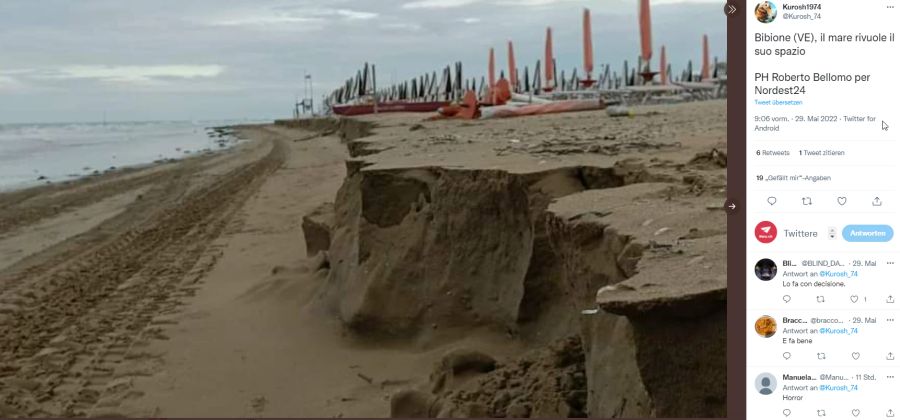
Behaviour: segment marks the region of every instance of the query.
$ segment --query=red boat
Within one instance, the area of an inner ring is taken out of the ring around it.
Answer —
[[[400,102],[378,103],[378,113],[389,112],[416,112],[421,113],[436,112],[439,108],[448,106],[451,103],[447,101],[437,101],[433,102]],[[352,116],[374,114],[375,108],[374,104],[358,104],[354,105],[335,105],[331,107],[334,114],[345,116]]]

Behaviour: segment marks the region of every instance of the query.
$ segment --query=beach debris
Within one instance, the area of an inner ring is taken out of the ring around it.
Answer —
[[[449,144],[459,143],[459,136],[452,134],[446,134],[444,135],[433,136],[426,139],[427,143],[432,145]]]
[[[714,148],[707,152],[697,153],[688,163],[690,166],[702,168],[727,168],[727,153]]]
[[[357,373],[357,377],[358,377],[363,380],[370,384],[372,384],[374,383],[374,379],[362,373]]]
[[[687,265],[689,266],[694,265],[704,260],[705,258],[705,256],[701,255],[696,257],[695,257],[688,261]]]
[[[611,117],[633,117],[634,115],[633,110],[625,106],[613,106],[606,109],[607,115]]]
[[[523,116],[573,112],[596,110],[603,110],[606,106],[605,102],[601,99],[594,99],[592,100],[573,100],[555,101],[548,103],[538,104],[501,106],[487,107],[481,110],[481,118],[485,119],[492,118],[505,118]]]
[[[477,119],[480,115],[480,110],[476,94],[473,90],[465,91],[461,102],[452,104],[438,109],[438,115],[429,118],[430,120],[447,118],[468,119]]]
[[[394,387],[411,384],[412,380],[408,379],[388,379],[380,381],[380,388],[383,389],[387,387]]]
[[[680,240],[692,240],[721,235],[725,232],[715,229],[701,229],[694,227],[690,228],[688,233],[678,238]]]
[[[619,284],[605,286],[599,289],[596,294],[596,301],[600,302],[602,297],[607,294],[609,294],[620,291],[634,291],[636,288],[621,283],[617,283]]]

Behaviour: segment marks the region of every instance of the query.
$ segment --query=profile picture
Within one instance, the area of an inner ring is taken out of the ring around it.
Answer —
[[[776,6],[773,2],[769,1],[757,3],[755,10],[755,15],[757,20],[762,23],[770,23],[775,20],[777,13]]]
[[[777,324],[776,320],[772,316],[764,315],[757,319],[755,323],[755,330],[758,335],[765,338],[769,338],[775,335],[777,331]]]
[[[773,260],[769,259],[760,259],[756,264],[754,268],[755,276],[760,280],[765,281],[769,281],[775,278],[777,271],[777,265]]]
[[[773,393],[776,388],[776,380],[775,376],[770,373],[762,373],[755,379],[755,386],[758,392],[763,395],[769,395]]]

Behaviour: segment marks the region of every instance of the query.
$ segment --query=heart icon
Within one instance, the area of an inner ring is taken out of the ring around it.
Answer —
[[[852,295],[850,298],[851,302],[856,303],[858,300],[858,296],[856,295]]]
[[[775,205],[777,201],[777,198],[775,197],[768,197],[767,202],[771,205]]]
[[[847,197],[839,197],[837,198],[838,204],[842,206],[846,204],[847,200]]]
[[[854,417],[858,417],[860,413],[860,410],[858,409],[854,409],[852,410],[852,414]]]
[[[784,416],[787,417],[791,415],[791,410],[789,409],[784,409],[783,412]]]
[[[851,354],[854,360],[858,360],[860,356],[860,354],[859,352],[855,352]]]
[[[783,352],[783,357],[785,360],[789,360],[791,357],[792,356],[790,352],[785,352],[784,354]]]

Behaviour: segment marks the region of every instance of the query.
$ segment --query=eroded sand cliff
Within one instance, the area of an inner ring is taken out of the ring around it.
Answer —
[[[724,102],[710,102],[640,108],[634,118],[612,118],[597,112],[495,121],[420,123],[416,117],[396,116],[314,123],[341,132],[353,157],[335,201],[328,236],[322,233],[324,209],[311,216],[306,239],[330,237],[328,249],[321,252],[331,268],[318,300],[354,334],[365,339],[409,340],[420,344],[450,340],[470,329],[488,329],[525,343],[534,351],[465,376],[466,380],[424,386],[396,395],[392,407],[396,416],[415,412],[446,416],[579,416],[624,417],[719,416],[725,414],[725,219],[723,210],[726,157],[724,145]]]

